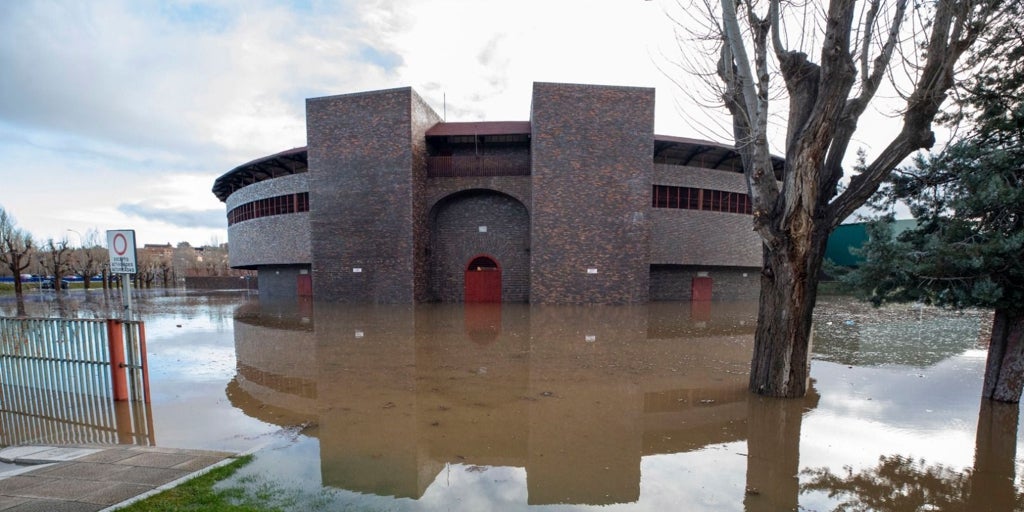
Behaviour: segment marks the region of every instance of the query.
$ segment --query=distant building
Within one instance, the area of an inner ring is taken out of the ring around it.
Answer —
[[[307,99],[307,146],[267,156],[236,167],[216,180],[212,192],[227,205],[230,267],[258,270],[260,296],[289,298],[304,294],[327,301],[385,303],[501,301],[544,303],[635,303],[696,298],[734,299],[757,297],[762,252],[760,239],[752,229],[749,199],[739,156],[729,145],[654,134],[654,89],[536,82],[529,121],[446,123],[410,87]]]
[[[826,248],[825,258],[840,266],[851,267],[857,267],[863,260],[863,256],[854,253],[868,241],[867,222],[856,222],[848,223],[837,226],[830,236]],[[916,226],[916,220],[912,219],[895,220],[893,227],[894,235]]]
[[[170,243],[165,244],[146,244],[138,251],[143,255],[149,256],[155,258],[165,258],[169,260],[173,256],[174,248]]]

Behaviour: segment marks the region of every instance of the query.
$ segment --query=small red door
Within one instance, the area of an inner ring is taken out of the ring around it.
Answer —
[[[495,260],[485,256],[480,256],[473,259],[467,267],[465,274],[465,288],[464,301],[468,303],[489,302],[501,302],[501,271]]]
[[[712,278],[708,277],[694,277],[692,281],[691,292],[691,301],[708,301],[712,300]]]
[[[300,297],[312,297],[312,282],[310,274],[301,274],[297,276],[297,295]]]

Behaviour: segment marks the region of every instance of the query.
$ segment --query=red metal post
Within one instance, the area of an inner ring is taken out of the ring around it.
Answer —
[[[121,401],[128,400],[128,389],[126,372],[124,368],[125,358],[123,327],[122,321],[115,319],[107,319],[107,329],[112,377],[112,386],[113,396],[115,401]]]

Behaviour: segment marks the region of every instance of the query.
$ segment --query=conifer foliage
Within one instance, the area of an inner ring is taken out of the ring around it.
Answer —
[[[869,242],[863,247],[864,265],[842,278],[875,304],[898,301],[918,301],[957,308],[985,307],[994,309],[993,324],[983,397],[1018,403],[1024,383],[1024,65],[1024,33],[1018,22],[1024,6],[1011,7],[1011,16],[1005,17],[972,62],[976,71],[958,102],[960,110],[945,120],[958,124],[965,133],[942,152],[918,157],[913,165],[894,172],[876,199],[876,207],[889,208],[898,202],[907,204],[918,226],[893,237],[891,212],[869,226]]]

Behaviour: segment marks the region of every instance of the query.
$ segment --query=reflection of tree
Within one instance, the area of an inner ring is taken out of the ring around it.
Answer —
[[[1024,510],[1024,494],[1018,492],[1014,485],[1019,407],[1018,403],[1007,403],[990,400],[982,400],[976,437],[976,445],[975,460],[971,483],[971,495],[967,510],[976,511],[990,510],[995,511]]]
[[[842,500],[833,510],[837,512],[903,512],[931,510],[938,511],[993,512],[1024,511],[1024,493],[1014,487],[1014,478],[1018,409],[1016,404],[1006,404],[983,400],[980,407],[974,468],[960,472],[939,464],[929,465],[923,460],[900,456],[881,456],[876,467],[855,472],[847,466],[842,474],[834,474],[830,468],[805,469],[800,474],[810,479],[801,485],[801,493],[824,491],[831,498]]]
[[[826,491],[831,498],[839,498],[843,500],[834,511],[893,511],[941,510],[945,511],[964,510],[969,493],[970,472],[961,473],[941,465],[927,465],[924,460],[898,456],[881,456],[876,467],[862,470],[856,473],[849,467],[844,468],[845,474],[835,474],[828,468],[805,469],[800,474],[811,477],[810,481],[802,485],[802,492]]]
[[[773,512],[798,509],[799,483],[797,477],[799,466],[799,453],[802,419],[805,412],[817,407],[820,396],[812,383],[806,396],[800,399],[786,399],[752,396],[748,402],[747,422],[749,427],[746,490],[743,509],[747,512]]]

